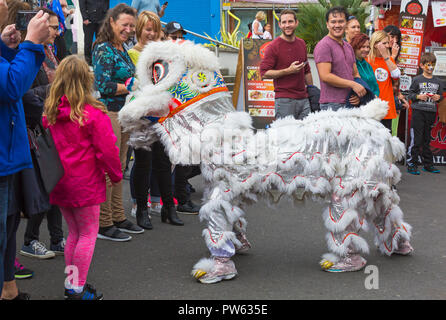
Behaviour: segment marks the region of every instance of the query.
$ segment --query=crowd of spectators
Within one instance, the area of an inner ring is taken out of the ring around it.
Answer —
[[[71,13],[65,0],[53,0],[33,8],[27,3],[17,0],[0,0],[0,25],[2,29],[0,45],[1,98],[0,115],[0,288],[2,299],[29,299],[29,295],[19,291],[15,280],[34,276],[33,272],[21,265],[16,256],[16,234],[22,216],[28,218],[20,255],[42,259],[52,258],[57,254],[64,255],[67,267],[75,266],[79,272],[79,279],[65,282],[65,299],[102,299],[102,294],[86,281],[97,238],[118,242],[129,241],[133,236],[154,228],[150,220],[155,215],[161,216],[161,221],[177,226],[185,225],[176,212],[197,215],[201,207],[191,201],[190,194],[194,190],[187,180],[200,173],[199,167],[172,165],[161,142],[153,143],[151,151],[128,148],[129,135],[119,126],[118,113],[126,102],[126,97],[138,83],[136,69],[140,53],[149,42],[182,40],[187,33],[179,22],[171,21],[163,27],[160,20],[168,6],[167,2],[161,6],[159,1],[133,1],[131,6],[122,3],[108,10],[109,0],[79,0],[79,9],[82,16],[85,44],[83,57],[69,54],[64,41],[65,19]],[[267,49],[261,64],[262,77],[274,79],[277,118],[291,115],[298,119],[306,117],[312,110],[309,93],[318,90],[320,110],[355,108],[377,97],[389,102],[389,111],[381,123],[390,130],[400,108],[406,108],[410,105],[397,86],[401,73],[397,65],[402,37],[397,27],[390,26],[369,36],[361,32],[360,22],[343,7],[332,7],[325,15],[328,34],[315,46],[314,57],[320,81],[320,89],[314,86],[305,42],[294,35],[299,22],[294,11],[285,9],[280,16],[279,26],[282,32]],[[422,75],[414,79],[408,99],[415,107],[411,130],[413,134],[408,171],[419,175],[416,160],[421,154],[425,171],[439,172],[432,164],[432,155],[428,149],[428,132],[435,120],[436,105],[443,97],[442,83],[431,75],[436,56],[426,54],[421,59]],[[51,192],[45,186],[37,159],[39,137],[51,132],[66,174]],[[123,174],[128,167],[131,154],[134,158],[129,180],[136,224],[127,218],[123,203]],[[266,14],[260,10],[252,23],[250,31],[253,39],[272,39],[270,24],[262,26]],[[38,12],[30,21],[27,30],[20,31],[15,28],[18,10],[30,10]],[[39,230],[45,215],[50,235],[49,251],[39,237]],[[68,226],[68,238],[63,236],[62,215]],[[99,100],[93,96],[94,89],[99,93]]]

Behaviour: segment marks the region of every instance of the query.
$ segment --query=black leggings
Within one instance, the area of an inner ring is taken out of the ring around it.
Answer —
[[[16,213],[7,217],[7,240],[5,253],[4,258],[4,281],[13,281],[15,278],[15,269],[16,247],[16,235],[20,221],[20,213]]]
[[[159,142],[155,142],[152,146],[152,151],[148,151],[144,149],[134,149],[135,157],[133,177],[133,185],[134,195],[138,205],[143,207],[146,205],[150,182],[150,173],[152,168],[157,174],[157,180],[163,203],[166,207],[174,206],[171,175],[172,165],[166,153],[163,145]],[[188,199],[188,194],[186,190],[186,183],[187,183],[185,167],[177,165],[175,169],[175,196],[180,204],[184,204]]]

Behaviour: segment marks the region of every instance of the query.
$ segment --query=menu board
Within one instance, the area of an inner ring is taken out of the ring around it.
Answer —
[[[249,39],[244,39],[243,42],[244,57],[243,61],[244,71],[245,107],[245,111],[249,113],[253,119],[253,126],[259,129],[264,128],[275,119],[275,97],[273,81],[272,79],[268,79],[262,80],[260,72],[260,64],[267,47],[271,42],[271,40]]]
[[[404,71],[404,74],[416,76],[422,51],[423,37],[429,0],[401,0],[400,18],[401,46],[398,67]]]

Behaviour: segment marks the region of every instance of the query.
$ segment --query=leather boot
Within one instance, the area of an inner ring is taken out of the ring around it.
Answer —
[[[153,229],[153,226],[152,226],[147,207],[146,206],[143,210],[139,205],[137,208],[136,215],[136,217],[137,225],[141,227],[142,228],[149,230]]]
[[[183,226],[184,224],[182,220],[180,220],[178,216],[174,205],[169,207],[163,206],[161,210],[161,218],[162,222],[166,223],[167,222],[173,225]]]

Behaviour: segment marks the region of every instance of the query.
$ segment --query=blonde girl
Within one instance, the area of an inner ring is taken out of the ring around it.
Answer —
[[[93,97],[93,75],[85,61],[73,55],[62,60],[57,70],[45,105],[43,123],[50,131],[53,137],[56,148],[59,153],[65,173],[50,195],[50,203],[59,206],[68,227],[68,236],[65,248],[65,258],[67,278],[65,282],[65,298],[76,300],[97,300],[102,299],[102,295],[93,286],[86,283],[86,279],[93,255],[99,227],[100,204],[106,200],[106,184],[105,173],[107,173],[113,183],[118,183],[122,178],[119,150],[116,146],[116,138],[113,131],[110,119],[107,115],[104,105]]]

